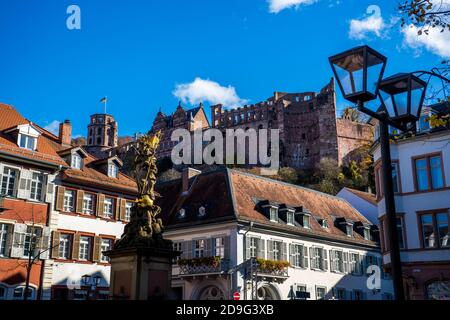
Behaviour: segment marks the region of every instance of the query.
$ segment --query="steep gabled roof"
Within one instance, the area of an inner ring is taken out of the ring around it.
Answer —
[[[163,197],[157,200],[157,204],[161,206],[163,222],[171,229],[182,228],[189,228],[195,225],[214,223],[222,221],[252,221],[272,229],[277,229],[285,232],[307,236],[316,236],[324,238],[374,246],[376,242],[365,240],[362,236],[355,232],[353,238],[349,237],[333,223],[336,218],[344,218],[350,221],[370,224],[370,222],[345,200],[309,189],[254,175],[228,169],[221,169],[216,171],[203,173],[190,180],[191,188],[189,192],[182,194],[181,179],[175,180],[157,185],[157,190]],[[306,229],[299,226],[290,226],[284,223],[271,222],[258,208],[257,202],[264,200],[294,208],[303,207],[312,213],[311,229]],[[198,215],[198,210],[203,205],[206,210],[206,216],[201,218]],[[323,220],[327,220],[329,226],[326,230],[318,223]],[[180,219],[178,214],[181,208],[185,210],[185,218]]]

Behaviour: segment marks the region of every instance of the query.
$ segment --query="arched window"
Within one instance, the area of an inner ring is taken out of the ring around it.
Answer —
[[[102,134],[102,129],[100,126],[97,130],[97,134],[100,135]]]
[[[97,145],[101,145],[101,139],[99,136],[97,139]]]

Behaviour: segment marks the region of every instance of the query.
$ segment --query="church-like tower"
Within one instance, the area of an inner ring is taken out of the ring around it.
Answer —
[[[87,143],[87,148],[90,152],[99,156],[103,152],[107,150],[118,146],[118,125],[113,116],[106,114],[95,114],[90,116],[90,122],[88,126]]]

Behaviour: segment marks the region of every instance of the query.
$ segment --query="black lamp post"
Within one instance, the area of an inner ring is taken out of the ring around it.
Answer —
[[[83,285],[84,284],[88,289],[87,296],[87,300],[89,300],[90,294],[92,290],[94,292],[93,299],[97,298],[96,297],[95,294],[96,290],[100,283],[102,279],[102,277],[98,275],[97,275],[93,277],[92,278],[94,282],[92,285],[91,280],[91,276],[87,274],[86,274],[82,276]]]
[[[397,300],[405,300],[403,285],[399,244],[397,230],[395,202],[392,180],[392,167],[389,140],[389,126],[405,131],[411,123],[414,123],[419,118],[423,102],[427,84],[412,74],[399,74],[382,80],[387,60],[388,59],[368,46],[361,46],[328,58],[339,86],[345,99],[357,104],[359,110],[378,120],[380,125],[380,136],[382,167],[383,184],[389,241],[391,266],[395,296]],[[365,106],[366,102],[376,99],[380,97],[382,104],[381,110],[372,110]]]

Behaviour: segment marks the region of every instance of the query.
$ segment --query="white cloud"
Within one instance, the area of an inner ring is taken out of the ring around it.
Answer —
[[[60,134],[59,133],[59,128],[60,122],[56,120],[54,120],[46,126],[45,125],[44,129],[56,135]]]
[[[402,30],[404,36],[403,41],[404,46],[406,46],[416,50],[416,53],[418,56],[423,48],[443,58],[450,58],[450,32],[446,31],[442,32],[440,28],[431,28],[428,35],[423,34],[419,36],[418,33],[419,29],[413,25],[409,25]]]
[[[272,13],[277,13],[285,9],[293,7],[297,8],[302,5],[310,5],[315,3],[319,1],[320,0],[268,0],[269,6],[269,11]]]
[[[225,106],[234,107],[246,103],[246,99],[241,99],[237,94],[235,88],[231,86],[225,87],[216,82],[209,80],[205,80],[198,77],[191,83],[177,84],[173,94],[185,103],[196,104],[202,102],[208,102],[212,104],[222,104]]]
[[[370,34],[374,34],[378,37],[384,37],[382,31],[387,28],[382,16],[380,6],[372,5],[367,8],[366,13],[370,14],[361,19],[352,19],[350,22],[350,26],[349,35],[350,39],[355,39],[359,40],[368,38]]]

